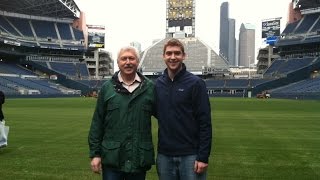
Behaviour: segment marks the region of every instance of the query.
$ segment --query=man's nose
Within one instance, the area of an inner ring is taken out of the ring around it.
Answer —
[[[176,56],[175,53],[172,53],[170,57],[171,59],[175,59]]]

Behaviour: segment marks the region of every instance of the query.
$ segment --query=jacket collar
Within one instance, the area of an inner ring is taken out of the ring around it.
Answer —
[[[183,62],[182,64],[182,69],[175,75],[174,80],[179,79],[182,75],[183,77],[183,73],[184,75],[186,71],[186,66]],[[164,71],[164,76],[169,79],[170,79],[169,74],[168,76],[168,71],[167,67]]]
[[[115,91],[121,93],[130,94],[130,93],[127,89],[123,87],[121,82],[119,80],[118,76],[120,71],[117,71],[112,77],[112,81],[114,88]],[[141,81],[140,85],[138,85],[142,87],[145,81],[145,77],[139,72],[138,71],[136,72],[139,77],[140,77]]]

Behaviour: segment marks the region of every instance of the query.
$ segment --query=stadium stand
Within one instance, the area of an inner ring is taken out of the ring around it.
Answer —
[[[99,58],[103,59],[96,68],[94,52],[88,50],[85,33],[80,25],[81,15],[80,10],[73,0],[63,1],[54,0],[46,2],[33,0],[12,0],[3,2],[0,7],[0,88],[10,97],[21,97],[32,96],[55,97],[87,95],[94,91],[98,91],[106,79],[99,79],[94,77],[112,75],[113,65],[110,61],[110,53],[99,51]],[[260,76],[253,76],[236,78],[231,72],[227,61],[198,38],[192,36],[179,37],[184,44],[187,55],[185,62],[188,70],[204,79],[207,86],[209,96],[238,97],[252,97],[267,91],[271,98],[320,99],[320,9],[320,3],[316,1],[303,1],[294,1],[299,3],[295,11],[301,11],[301,18],[289,23],[283,31],[275,44],[273,57],[271,62],[266,61],[267,52],[264,48],[258,58],[263,60],[257,64]],[[141,53],[139,69],[142,73],[151,78],[157,78],[165,68],[162,58],[162,47],[169,38],[163,38],[156,42]],[[58,7],[59,11],[52,10],[52,6]]]
[[[29,1],[22,0],[22,1],[13,0],[1,2],[0,11],[0,86],[3,91],[9,96],[44,96],[48,97],[57,96],[73,96],[86,95],[95,90],[98,86],[97,80],[92,81],[95,85],[84,81],[90,81],[91,77],[86,62],[82,61],[84,56],[88,50],[85,41],[85,33],[79,23],[83,21],[79,8],[73,0],[62,1],[54,0],[46,2],[33,0]],[[57,8],[52,9],[53,6]]]
[[[319,61],[320,50],[319,46],[320,42],[320,32],[319,34],[320,18],[320,2],[314,1],[300,0],[302,1],[293,1],[293,3],[297,3],[294,10],[296,12],[300,12],[299,18],[290,18],[295,20],[289,23],[281,34],[281,36],[275,44],[276,47],[279,51],[279,58],[276,58],[272,63],[270,67],[268,67],[263,75],[265,79],[269,79],[269,80],[252,88],[253,94],[256,94],[266,92],[270,93],[271,97],[281,98],[310,99],[320,99],[320,94],[319,81],[320,59]]]

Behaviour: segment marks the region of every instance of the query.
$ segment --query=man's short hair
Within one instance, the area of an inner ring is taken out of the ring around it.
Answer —
[[[183,55],[185,55],[184,46],[182,42],[177,39],[173,38],[171,38],[171,39],[167,41],[164,45],[163,51],[163,55],[164,55],[167,47],[170,46],[176,46],[180,47]]]
[[[119,50],[117,58],[117,62],[119,60],[120,56],[123,52],[133,52],[138,62],[140,59],[140,55],[135,47],[131,46],[126,46],[124,47],[123,47]]]

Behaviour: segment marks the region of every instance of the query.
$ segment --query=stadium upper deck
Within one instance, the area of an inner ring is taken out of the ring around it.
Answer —
[[[76,4],[73,0],[1,0],[0,3],[0,11],[12,12],[22,14],[37,16],[51,17],[60,18],[72,18],[72,19],[76,17],[79,18],[80,16],[80,10]]]
[[[64,49],[81,50],[85,48],[86,40],[82,25],[80,24],[84,24],[80,18],[80,10],[73,0],[66,0],[62,1],[54,0],[27,1],[23,0],[19,1],[13,0],[2,0],[0,3],[0,33],[1,41],[7,44],[18,46],[35,47],[57,49]]]
[[[316,8],[320,6],[320,1],[318,0],[292,0],[293,4],[294,2],[294,7],[292,8],[302,10],[308,9],[312,9]]]
[[[89,72],[85,62],[80,61],[83,57],[86,50],[86,28],[85,18],[76,4],[73,0],[10,0],[2,0],[0,3],[0,87],[6,94],[15,96],[24,95],[61,96],[79,94],[80,90],[84,93],[90,91],[91,86],[80,82],[75,81],[79,79],[89,79]]]
[[[283,52],[286,51],[290,54],[298,50],[292,50],[296,47],[293,46],[302,46],[300,45],[306,46],[303,48],[299,47],[298,53],[293,53],[299,55],[299,56],[303,55],[302,50],[309,55],[313,55],[318,54],[318,49],[317,47],[320,42],[320,2],[316,0],[293,0],[291,9],[289,9],[289,21],[286,27],[282,33],[276,44],[280,49],[281,56],[285,56],[289,54]]]

